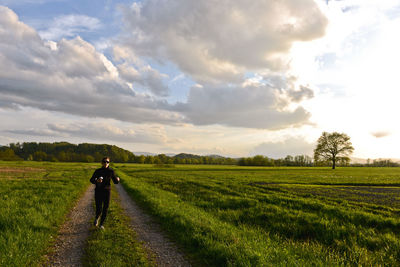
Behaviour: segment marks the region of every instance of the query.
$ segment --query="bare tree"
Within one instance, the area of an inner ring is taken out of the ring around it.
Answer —
[[[317,142],[317,146],[314,151],[314,161],[317,163],[323,161],[332,163],[332,169],[335,169],[337,161],[348,162],[349,158],[348,156],[352,153],[354,149],[351,142],[350,143],[350,138],[347,134],[335,132],[331,133],[323,132]]]

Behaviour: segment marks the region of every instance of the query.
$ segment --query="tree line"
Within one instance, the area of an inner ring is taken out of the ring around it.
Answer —
[[[285,158],[275,159],[260,155],[250,157],[234,158],[224,157],[216,155],[204,156],[183,153],[173,156],[168,156],[164,154],[152,155],[138,155],[114,145],[81,143],[77,145],[66,142],[44,143],[29,142],[19,143],[12,143],[7,146],[0,147],[0,160],[11,160],[9,161],[24,160],[61,162],[100,162],[103,157],[107,156],[111,158],[113,162],[122,163],[161,164],[200,164],[254,166],[298,166],[302,167],[321,166],[332,166],[333,170],[336,166],[349,166],[394,167],[400,167],[399,163],[394,162],[389,159],[368,160],[366,164],[350,164],[350,160],[349,156],[354,150],[350,141],[350,137],[343,133],[339,133],[335,132],[331,133],[323,132],[317,143],[313,158],[307,155],[287,156]]]
[[[237,159],[217,156],[201,156],[182,153],[171,157],[164,154],[154,155],[136,155],[129,151],[113,145],[103,144],[93,144],[85,143],[76,145],[66,142],[45,143],[27,142],[22,143],[12,143],[7,146],[0,147],[0,160],[8,160],[12,161],[19,160],[47,161],[56,162],[100,162],[103,157],[107,156],[111,158],[113,162],[120,163],[162,164],[205,164],[228,165],[233,165],[237,164]]]
[[[395,162],[390,159],[373,159],[375,160],[368,159],[366,163],[359,163],[351,164],[351,166],[358,167],[400,167],[400,164],[397,162]]]
[[[85,143],[76,145],[66,142],[45,143],[27,142],[22,143],[12,143],[7,146],[0,147],[0,160],[24,160],[62,162],[100,162],[104,156],[109,156],[113,162],[120,163],[160,164],[199,164],[222,165],[259,166],[313,166],[312,158],[306,155],[290,156],[280,159],[274,159],[259,155],[253,157],[235,158],[224,157],[215,155],[203,156],[183,153],[173,156],[168,156],[164,154],[152,155],[136,155],[129,151],[113,145],[103,144],[93,144]]]
[[[279,159],[275,159],[260,155],[257,155],[253,157],[240,158],[238,161],[238,165],[243,166],[299,166],[308,167],[313,166],[313,162],[312,158],[306,155],[299,155],[292,157],[294,156],[289,155],[284,158]]]

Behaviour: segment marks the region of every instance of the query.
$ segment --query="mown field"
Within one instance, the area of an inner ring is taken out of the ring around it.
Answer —
[[[400,168],[340,168],[333,170],[326,168],[278,168],[219,166],[160,166],[129,164],[115,164],[116,168],[129,195],[157,219],[165,230],[191,258],[195,266],[298,266],[377,265],[400,266]],[[35,266],[43,263],[43,256],[49,252],[59,227],[76,201],[90,185],[88,179],[99,164],[29,162],[0,162],[0,266]],[[128,221],[118,204],[118,198],[114,190],[105,232],[100,232],[92,228],[85,253],[84,266],[99,266],[102,262],[115,266],[152,266],[128,225]],[[104,255],[98,251],[108,251]]]
[[[120,164],[116,166],[123,180],[123,184],[131,196],[159,220],[164,228],[186,251],[198,265],[221,266],[295,266],[379,265],[400,266],[400,168],[340,168],[333,170],[326,168],[282,168],[206,166],[190,166],[158,167],[143,165]]]

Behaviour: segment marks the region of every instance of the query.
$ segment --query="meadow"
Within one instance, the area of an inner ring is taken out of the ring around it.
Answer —
[[[163,227],[186,251],[198,265],[221,266],[288,266],[376,265],[400,265],[400,260],[400,168],[340,168],[333,170],[326,168],[279,168],[223,166],[178,166],[166,168],[142,165],[120,164],[118,169],[128,192],[142,207],[155,216]]]
[[[196,165],[171,165],[115,164],[114,167],[121,178],[123,185],[133,199],[156,219],[165,231],[187,254],[195,266],[309,266],[400,265],[400,168],[339,168],[335,170],[328,168],[280,168]],[[65,219],[66,215],[89,185],[88,179],[98,164],[33,162],[0,162],[0,266],[37,266],[43,263],[43,256],[50,252],[58,229]],[[135,234],[129,227],[128,220],[120,208],[118,195],[114,190],[105,232],[97,231],[92,227],[85,252],[84,266],[100,266],[104,263],[115,266],[154,266],[137,240]]]
[[[87,187],[87,178],[92,169],[86,164],[70,164],[39,162],[0,162],[0,266],[34,266],[40,263],[42,255],[46,253],[52,243],[60,225],[65,219],[66,215],[76,201],[82,194]]]
[[[6,162],[0,161],[0,266],[39,266],[46,265],[46,255],[52,252],[52,246],[55,241],[59,228],[66,218],[67,214],[90,185],[89,180],[95,168],[99,168],[99,164],[75,163],[25,162]],[[148,266],[152,265],[138,241],[134,232],[129,227],[128,219],[119,205],[118,195],[114,191],[106,224],[107,228],[103,231],[99,231],[92,227],[85,251],[83,266]]]

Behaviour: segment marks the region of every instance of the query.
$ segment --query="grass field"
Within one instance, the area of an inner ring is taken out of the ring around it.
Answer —
[[[333,170],[326,168],[277,168],[222,166],[186,166],[180,165],[167,167],[130,164],[116,164],[116,168],[128,193],[143,207],[157,219],[165,230],[188,254],[196,266],[301,266],[374,265],[400,266],[400,168],[340,168]],[[42,255],[47,253],[61,224],[69,210],[89,185],[88,179],[98,164],[21,162],[0,162],[0,266],[33,266],[41,264]],[[127,219],[118,204],[118,196],[113,191],[113,198],[106,224],[106,230],[102,232],[91,230],[84,263],[88,266],[99,266],[103,262],[117,266],[132,265],[151,266],[134,234],[129,228]],[[106,250],[107,254],[97,253]]]
[[[47,250],[70,208],[81,195],[87,187],[87,177],[91,171],[90,166],[83,164],[73,164],[26,162],[0,162],[0,266],[34,266],[40,263],[41,257]]]
[[[59,227],[64,221],[66,215],[82,194],[90,186],[89,179],[98,164],[32,162],[0,162],[0,266],[40,266],[45,262],[43,256],[49,252],[57,234]],[[146,254],[141,247],[140,243],[136,240],[135,235],[129,228],[127,217],[123,213],[118,203],[118,196],[114,193],[106,223],[107,229],[103,231],[92,229],[85,252],[84,260],[84,266],[151,266],[151,262],[146,258]]]
[[[155,216],[163,226],[199,264],[215,266],[309,265],[400,265],[400,168],[340,168],[333,170],[326,168],[274,168],[207,166],[179,166],[168,168],[156,168],[148,166],[123,164],[118,166],[125,186],[133,198]]]

